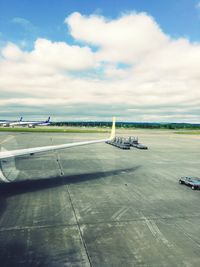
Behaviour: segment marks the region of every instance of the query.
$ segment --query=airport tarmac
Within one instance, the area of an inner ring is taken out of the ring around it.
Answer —
[[[97,144],[67,149],[46,154],[16,159],[15,163],[18,182],[10,184],[0,184],[0,263],[2,267],[29,266],[54,267],[75,266],[116,267],[126,266],[159,267],[163,266],[200,267],[200,211],[199,207],[200,191],[194,191],[178,182],[180,176],[200,176],[200,136],[190,135],[179,135],[172,132],[151,130],[137,130],[125,131],[120,133],[124,136],[138,136],[141,143],[148,146],[150,150],[140,150],[133,148],[129,150],[122,150],[107,144]],[[108,134],[18,133],[5,133],[0,133],[0,145],[7,150],[103,138]]]

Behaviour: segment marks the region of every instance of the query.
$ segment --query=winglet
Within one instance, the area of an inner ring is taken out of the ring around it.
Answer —
[[[115,138],[115,117],[113,117],[112,124],[112,128],[110,138],[111,140]]]

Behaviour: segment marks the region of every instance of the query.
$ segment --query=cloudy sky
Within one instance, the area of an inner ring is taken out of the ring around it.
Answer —
[[[200,1],[186,0],[167,1],[147,0],[122,0],[100,1],[78,0],[72,1],[60,0],[44,1],[34,0],[1,0],[0,7],[0,119],[14,119],[22,115],[25,119],[45,119],[50,114],[53,121],[64,120],[103,120],[108,121],[114,114],[119,120],[130,121],[187,122],[200,123]]]

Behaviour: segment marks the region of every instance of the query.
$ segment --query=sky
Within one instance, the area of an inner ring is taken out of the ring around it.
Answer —
[[[56,0],[0,0],[0,119],[15,119],[22,116],[26,119],[45,119],[50,115],[53,121],[86,120],[97,120],[110,121],[112,116],[116,116],[119,121],[150,122],[181,122],[200,123],[200,0],[160,0],[120,0],[102,1],[76,0],[72,1]]]

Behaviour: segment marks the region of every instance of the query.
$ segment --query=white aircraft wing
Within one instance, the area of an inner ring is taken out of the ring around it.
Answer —
[[[110,137],[106,139],[95,140],[89,141],[77,142],[64,144],[58,145],[46,146],[31,148],[25,149],[21,149],[9,151],[6,151],[0,152],[0,160],[6,159],[9,158],[23,156],[28,155],[32,155],[38,153],[42,153],[46,152],[51,151],[68,148],[79,146],[87,145],[92,144],[104,142],[111,140],[115,137],[115,118],[113,118],[112,128]]]

